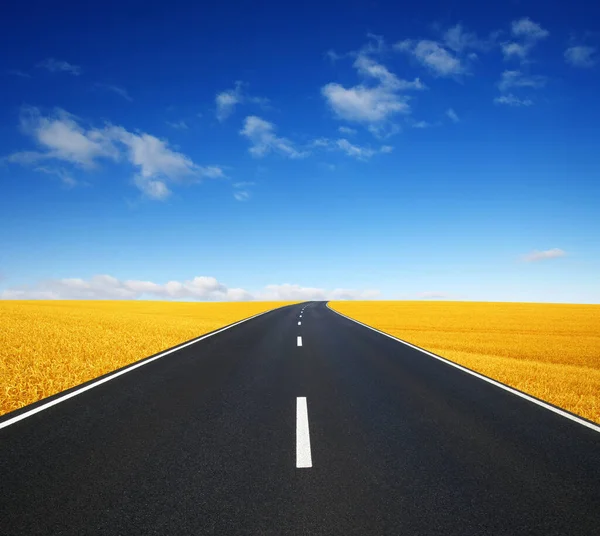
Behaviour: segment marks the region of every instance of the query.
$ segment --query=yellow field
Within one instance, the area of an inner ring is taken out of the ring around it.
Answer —
[[[191,303],[185,302],[110,301],[0,301],[0,415],[19,408],[56,393],[223,326],[264,311],[287,304],[282,302]]]
[[[332,308],[355,319],[528,393],[594,421],[600,423],[600,305],[543,304],[523,303],[367,301],[369,302],[331,302]]]

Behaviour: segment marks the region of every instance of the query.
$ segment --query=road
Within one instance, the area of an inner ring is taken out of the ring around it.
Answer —
[[[19,421],[0,429],[0,535],[199,535],[203,534],[342,535],[600,535],[600,437],[599,433],[334,313],[322,302],[310,302],[276,309],[178,350]],[[0,418],[0,425],[36,406]]]

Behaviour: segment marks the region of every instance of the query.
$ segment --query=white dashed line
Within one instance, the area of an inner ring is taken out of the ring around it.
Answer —
[[[299,320],[298,325],[301,325],[301,321],[300,322]]]
[[[296,468],[308,468],[312,467],[312,462],[309,431],[307,407],[307,401],[306,397],[297,397],[297,410],[296,433]]]
[[[298,347],[302,346],[302,338],[303,337],[299,336],[297,338],[297,345]]]

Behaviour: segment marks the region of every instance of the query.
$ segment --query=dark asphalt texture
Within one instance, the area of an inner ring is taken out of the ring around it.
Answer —
[[[331,312],[323,302],[310,302],[298,327],[299,304],[280,308],[177,351],[8,427],[0,430],[0,533],[4,535],[288,535],[536,535],[600,535],[600,434]],[[296,469],[296,397],[307,397],[313,468]],[[303,347],[295,346],[298,334],[303,337]]]

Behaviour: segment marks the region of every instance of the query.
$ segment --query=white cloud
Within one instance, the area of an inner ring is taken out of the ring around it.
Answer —
[[[566,256],[566,252],[561,249],[557,248],[553,248],[548,250],[542,251],[535,250],[528,254],[523,256],[522,259],[526,262],[532,262],[549,259],[562,257]]]
[[[265,106],[269,103],[268,99],[261,97],[256,97],[245,94],[243,88],[245,84],[240,81],[236,81],[233,89],[223,91],[217,94],[215,98],[217,109],[216,111],[217,119],[222,122],[223,121],[233,114],[237,105],[248,102]]]
[[[511,59],[513,57],[523,60],[526,58],[529,51],[529,47],[523,44],[512,42],[502,43],[502,50],[505,60]]]
[[[448,300],[453,297],[447,293],[443,292],[433,291],[425,291],[423,292],[417,293],[417,297],[421,299],[440,300]]]
[[[59,168],[53,168],[45,166],[39,166],[35,167],[35,171],[58,177],[66,188],[71,188],[77,185],[77,180],[73,179],[72,175],[63,169]]]
[[[341,150],[349,156],[351,156],[360,160],[364,160],[368,159],[378,152],[370,148],[357,146],[351,143],[346,139],[339,139],[336,143],[340,150]]]
[[[234,191],[233,194],[234,198],[238,201],[246,201],[250,199],[251,193],[249,188],[255,184],[254,182],[246,181],[240,181],[242,182],[237,182],[233,184]]]
[[[325,149],[331,151],[340,151],[349,156],[364,161],[379,153],[383,154],[392,152],[393,147],[388,145],[384,145],[377,149],[366,146],[360,146],[352,143],[348,140],[344,138],[334,140],[327,138],[318,138],[310,144],[311,147]]]
[[[118,159],[118,151],[113,142],[106,135],[104,131],[96,129],[85,129],[79,125],[75,116],[61,109],[56,109],[53,115],[46,117],[42,116],[38,108],[32,107],[24,107],[21,112],[20,125],[22,132],[32,137],[44,151],[27,151],[16,153],[8,157],[9,161],[25,164],[47,159],[55,159],[65,161],[86,168],[91,168],[95,166],[95,159],[104,158]]]
[[[80,66],[74,65],[67,62],[63,60],[58,60],[53,58],[49,58],[37,64],[37,67],[46,69],[50,72],[67,72],[78,77],[82,71]]]
[[[547,79],[545,76],[539,75],[526,75],[517,70],[507,70],[502,73],[501,81],[498,84],[500,91],[504,92],[514,87],[528,87],[536,89],[545,86]]]
[[[418,77],[412,81],[400,79],[385,66],[372,58],[369,54],[381,53],[385,46],[381,37],[369,35],[376,43],[370,42],[354,55],[355,59],[353,66],[364,82],[348,88],[338,83],[329,83],[321,88],[321,93],[337,118],[351,122],[365,124],[374,135],[394,134],[398,129],[390,120],[397,114],[410,114],[409,97],[399,93],[411,90],[422,90],[427,88]]]
[[[451,108],[446,111],[446,113],[447,117],[456,123],[460,120],[458,116],[455,111]]]
[[[494,103],[498,104],[502,104],[510,106],[531,106],[534,102],[530,99],[521,99],[517,97],[511,93],[500,96],[495,98]]]
[[[297,150],[294,146],[292,142],[282,137],[278,137],[275,133],[275,126],[271,123],[257,116],[249,116],[245,118],[243,129],[239,133],[247,138],[252,143],[249,151],[253,156],[258,157],[264,156],[270,152],[275,152],[291,158],[301,158],[307,156],[309,153]]]
[[[436,41],[428,40],[422,40],[415,42],[409,40],[405,40],[395,44],[394,49],[411,53],[417,60],[417,61],[430,70],[434,75],[444,77],[454,77],[466,73],[466,69],[459,58]]]
[[[95,87],[114,93],[120,96],[126,100],[132,102],[133,100],[127,91],[123,88],[119,86],[109,84],[97,83],[96,82]]]
[[[340,126],[338,129],[338,131],[342,134],[349,135],[353,135],[357,134],[357,133],[356,129],[344,126]]]
[[[541,27],[538,23],[533,22],[528,16],[511,22],[511,29],[513,36],[522,37],[529,40],[538,40],[543,39],[549,36],[549,32]]]
[[[422,129],[427,128],[431,126],[431,124],[425,121],[419,121],[412,124],[413,129],[414,128],[417,128]]]
[[[456,24],[455,26],[450,28],[444,33],[443,38],[445,46],[458,53],[460,53],[470,48],[485,48],[485,44],[478,39],[475,33],[465,31],[461,24]]]
[[[581,46],[572,46],[566,49],[564,55],[566,62],[575,67],[588,68],[592,67],[596,64],[597,60],[595,56],[597,51],[595,47],[579,45]]]
[[[31,75],[21,70],[15,69],[6,71],[7,73],[8,74],[16,76],[23,78],[31,78]]]
[[[197,180],[205,177],[214,178],[224,176],[222,169],[216,166],[199,166],[185,155],[170,148],[168,142],[146,133],[132,133],[121,127],[108,125],[101,129],[91,128],[87,129],[80,125],[76,117],[63,110],[57,109],[52,116],[44,117],[37,108],[26,108],[22,110],[21,127],[23,132],[31,136],[42,149],[38,151],[25,151],[12,154],[5,159],[11,162],[39,166],[38,162],[52,160],[70,163],[88,170],[95,167],[100,159],[117,160],[127,159],[137,170],[133,183],[149,197],[156,199],[165,199],[170,193],[166,183],[187,180]]]
[[[0,293],[0,299],[107,299],[128,300],[148,298],[166,300],[223,301],[276,300],[292,301],[301,300],[327,300],[372,299],[378,297],[380,293],[376,290],[335,289],[331,290],[289,284],[269,285],[257,292],[253,293],[241,288],[229,288],[213,277],[200,276],[184,281],[170,281],[164,284],[158,284],[150,281],[134,280],[121,281],[109,275],[97,275],[88,280],[77,278],[54,279],[42,281],[35,285],[10,288]]]

